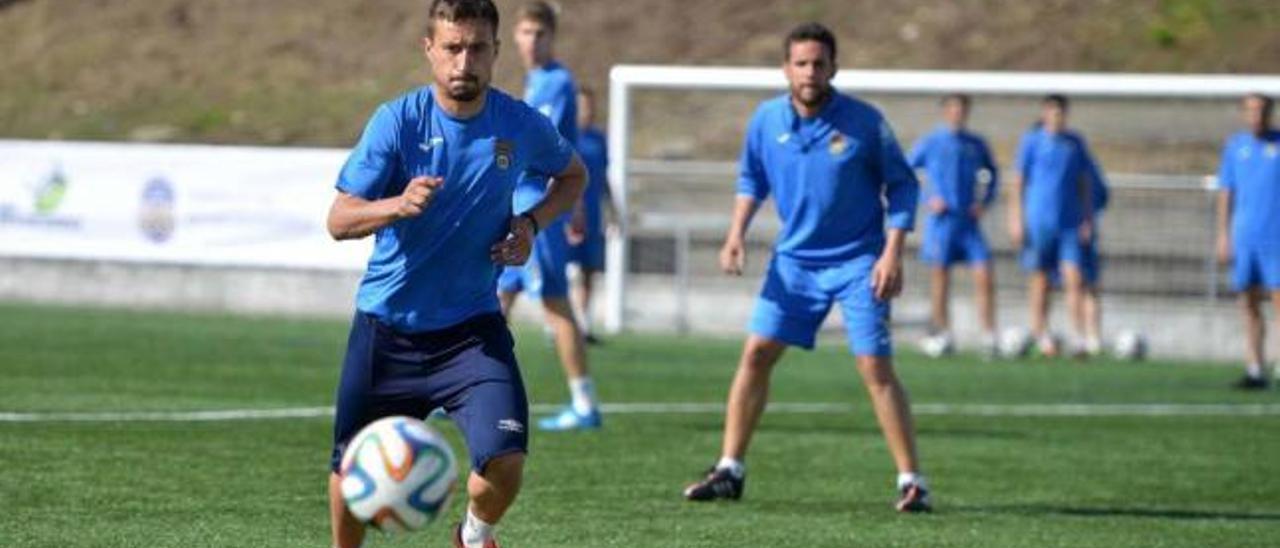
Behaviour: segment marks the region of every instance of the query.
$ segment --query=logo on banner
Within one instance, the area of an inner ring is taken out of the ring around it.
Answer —
[[[170,239],[175,229],[175,194],[172,183],[161,177],[156,177],[148,181],[142,191],[138,222],[140,230],[146,238],[156,243],[163,243]]]
[[[30,192],[30,202],[0,202],[0,224],[19,225],[52,229],[79,229],[81,225],[81,218],[59,213],[70,186],[70,180],[59,164],[55,165],[49,173],[34,183],[25,186]]]
[[[61,167],[57,167],[36,187],[34,194],[34,211],[39,215],[45,216],[52,215],[62,203],[67,192],[68,180]]]

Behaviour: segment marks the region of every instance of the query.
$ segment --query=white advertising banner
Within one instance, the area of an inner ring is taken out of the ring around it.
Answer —
[[[345,150],[184,145],[123,144],[0,140],[0,256],[130,261],[206,265],[361,270],[371,249],[371,240],[337,243],[328,236],[324,221],[335,192],[332,186],[346,155]]]

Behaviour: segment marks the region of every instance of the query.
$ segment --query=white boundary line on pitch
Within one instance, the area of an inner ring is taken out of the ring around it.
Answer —
[[[1144,404],[962,404],[925,403],[912,406],[916,415],[1016,417],[1161,417],[1184,416],[1280,416],[1280,404],[1178,404],[1166,403]],[[33,413],[0,412],[0,423],[93,422],[212,422],[308,418],[327,418],[333,415],[333,407],[297,407],[293,408],[212,410],[202,411],[110,412],[55,412]],[[670,402],[604,403],[601,410],[608,414],[721,414],[724,410],[724,403]],[[855,408],[852,404],[830,403],[779,402],[768,405],[769,412],[788,414],[823,414],[849,412]],[[545,413],[559,409],[558,405],[536,404],[531,406],[531,413]]]

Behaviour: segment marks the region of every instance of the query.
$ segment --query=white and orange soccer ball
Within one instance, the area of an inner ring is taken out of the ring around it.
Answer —
[[[401,532],[417,530],[432,522],[447,505],[456,485],[458,474],[456,459],[447,441],[437,432],[421,420],[403,416],[393,416],[380,419],[364,427],[352,440],[344,453],[340,469],[342,494],[349,510],[359,520],[387,532]]]

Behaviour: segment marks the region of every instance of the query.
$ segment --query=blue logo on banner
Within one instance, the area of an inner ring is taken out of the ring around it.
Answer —
[[[139,213],[139,227],[145,237],[156,243],[162,243],[170,239],[175,229],[175,194],[172,183],[162,177],[156,177],[147,182],[142,192]]]

